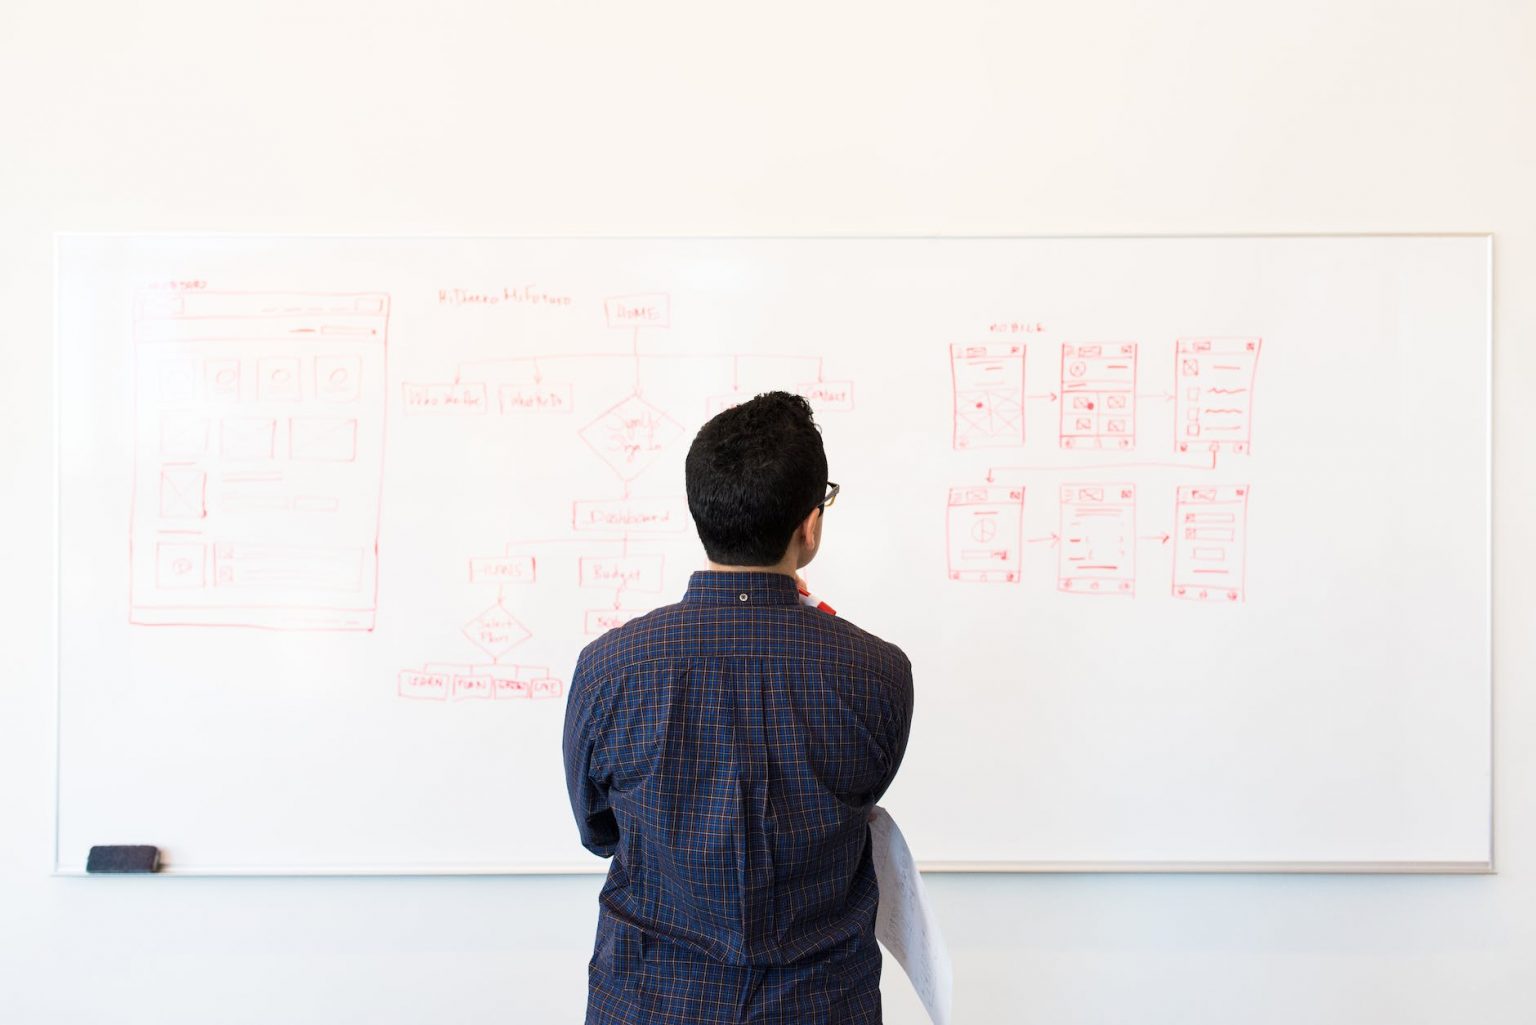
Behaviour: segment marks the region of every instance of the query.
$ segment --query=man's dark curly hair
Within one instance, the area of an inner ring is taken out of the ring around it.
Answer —
[[[719,413],[701,428],[690,447],[684,467],[689,508],[708,558],[719,565],[772,566],[784,556],[795,529],[824,498],[828,473],[825,449],[809,403],[799,395],[775,390]]]

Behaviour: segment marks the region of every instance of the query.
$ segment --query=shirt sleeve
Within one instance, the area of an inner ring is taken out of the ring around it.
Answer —
[[[593,685],[584,652],[576,665],[567,702],[563,738],[564,765],[569,796],[582,845],[594,854],[605,857],[614,855],[619,837],[617,823],[609,803],[607,786],[593,777],[592,766],[594,744],[591,738],[591,707],[590,692]]]
[[[886,772],[871,797],[869,803],[876,803],[893,782],[902,762],[909,738],[913,712],[914,686],[910,662],[904,654],[897,652],[899,671],[892,683],[892,689],[889,698],[889,713],[886,717],[880,741],[887,764]]]

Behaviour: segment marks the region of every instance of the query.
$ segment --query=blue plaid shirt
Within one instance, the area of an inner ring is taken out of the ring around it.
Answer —
[[[900,650],[844,620],[801,604],[792,577],[770,572],[697,572],[681,603],[660,608],[600,637],[582,652],[571,680],[564,734],[565,767],[572,805],[583,846],[612,860],[602,892],[595,950],[589,969],[588,1025],[783,1023],[787,1025],[869,1025],[880,1022],[880,953],[873,934],[878,896],[869,843],[868,814],[896,774],[909,734],[913,696],[910,663]]]

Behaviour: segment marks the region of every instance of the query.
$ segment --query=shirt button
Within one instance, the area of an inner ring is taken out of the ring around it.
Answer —
[[[746,603],[749,599],[748,593],[741,593],[739,596],[739,600]]]

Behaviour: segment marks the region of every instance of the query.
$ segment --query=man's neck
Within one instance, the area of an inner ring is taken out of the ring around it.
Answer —
[[[755,573],[779,573],[793,578],[797,575],[793,558],[787,558],[774,565],[764,566],[744,566],[719,564],[712,561],[707,562],[707,569],[712,572]]]

